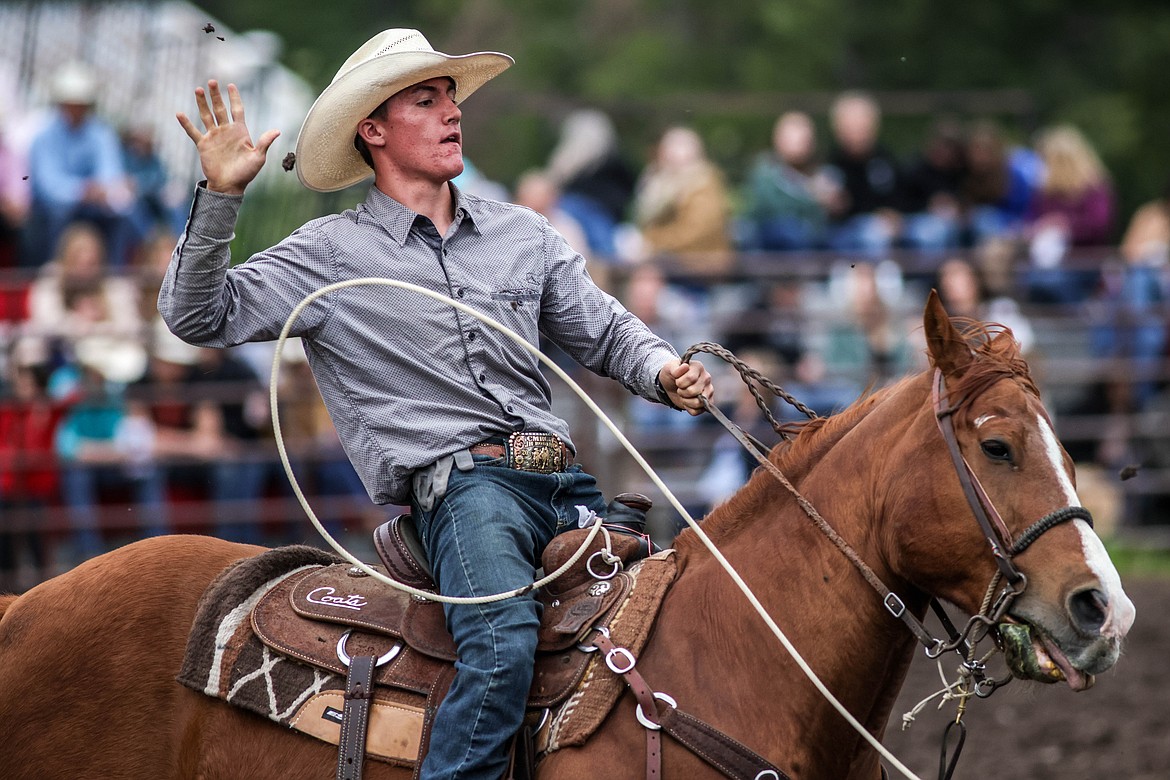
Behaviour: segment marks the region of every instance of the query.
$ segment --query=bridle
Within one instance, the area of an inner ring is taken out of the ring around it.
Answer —
[[[996,680],[985,675],[982,662],[974,659],[974,646],[1006,615],[1012,604],[1027,588],[1027,578],[1012,561],[1048,530],[1067,521],[1081,519],[1092,525],[1092,516],[1085,507],[1065,507],[1050,513],[1032,524],[1014,540],[1002,518],[961,452],[954,427],[953,416],[968,398],[951,403],[941,370],[935,369],[932,382],[933,411],[967,501],[990,547],[997,566],[980,610],[971,617],[962,631],[957,630],[939,601],[931,597],[929,604],[948,635],[948,639],[937,639],[910,611],[901,597],[882,582],[873,570],[818,512],[768,457],[767,448],[726,417],[714,404],[703,399],[706,409],[743,445],[745,449],[791,493],[810,520],[849,560],[880,597],[887,611],[902,621],[923,646],[928,657],[937,658],[946,652],[955,651],[964,657],[964,666],[976,681],[975,693],[984,698],[1011,679]],[[751,380],[787,400],[790,396],[766,380],[720,345],[704,342],[690,347],[681,360],[686,361],[697,352],[708,352],[736,366],[776,431],[784,434]],[[810,409],[797,405],[809,418],[818,416]],[[1003,590],[996,593],[1001,579],[1006,581]]]
[[[985,603],[991,602],[993,606],[987,612],[976,615],[973,620],[989,625],[997,624],[1007,612],[1013,601],[1023,593],[1027,585],[1027,578],[1012,559],[1024,551],[1047,531],[1067,521],[1081,519],[1093,526],[1092,516],[1088,509],[1075,505],[1053,511],[1033,523],[1015,540],[960,449],[954,427],[953,417],[966,399],[961,398],[953,404],[946,392],[944,377],[940,369],[935,369],[932,384],[932,402],[937,423],[943,437],[967,502],[987,541],[999,572],[992,580]],[[990,599],[1001,576],[1008,583],[997,599]]]

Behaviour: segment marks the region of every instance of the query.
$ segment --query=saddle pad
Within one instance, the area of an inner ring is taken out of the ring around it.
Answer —
[[[271,590],[321,566],[334,564],[339,558],[316,548],[280,548],[234,564],[219,575],[205,592],[199,604],[177,682],[334,745],[339,742],[345,683],[345,677],[275,653],[255,636],[249,618],[253,608]],[[379,687],[372,702],[367,745],[367,756],[401,766],[412,766],[417,760],[425,723],[426,695]],[[356,640],[350,651],[364,652]]]

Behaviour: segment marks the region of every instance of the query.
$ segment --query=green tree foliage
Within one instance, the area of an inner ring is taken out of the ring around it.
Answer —
[[[1020,141],[1044,123],[1072,120],[1089,135],[1114,173],[1126,210],[1160,191],[1170,172],[1170,147],[1161,142],[1170,123],[1170,4],[1157,0],[990,0],[977,4],[911,0],[889,3],[855,0],[401,0],[387,3],[370,0],[285,0],[276,11],[271,4],[210,0],[205,7],[238,29],[265,27],[279,32],[287,43],[286,62],[318,86],[325,86],[345,56],[375,31],[396,25],[421,27],[438,49],[458,52],[493,48],[516,56],[517,67],[468,105],[469,151],[483,171],[508,184],[525,168],[543,163],[555,139],[557,123],[572,106],[593,104],[609,110],[618,122],[632,159],[640,163],[655,135],[670,122],[690,122],[703,132],[716,157],[734,177],[753,153],[766,145],[771,121],[782,109],[799,104],[821,113],[825,97],[845,88],[951,95],[947,109],[963,118],[973,118],[961,95],[974,90],[1021,90],[1031,98],[1031,110],[1009,105],[999,116]],[[910,153],[931,115],[930,106],[888,113],[889,139],[899,152]]]

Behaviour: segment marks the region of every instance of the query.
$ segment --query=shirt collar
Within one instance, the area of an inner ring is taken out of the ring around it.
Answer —
[[[419,215],[380,190],[372,184],[364,202],[364,207],[376,221],[384,227],[396,243],[401,246],[405,244],[410,230]],[[482,205],[478,198],[466,194],[453,184],[450,185],[455,201],[455,224],[460,227],[465,220],[473,232],[480,233],[478,223],[483,217]]]

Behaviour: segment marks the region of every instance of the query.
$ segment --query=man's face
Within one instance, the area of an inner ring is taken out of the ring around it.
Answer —
[[[455,86],[452,78],[440,77],[418,83],[395,94],[389,99],[385,120],[374,119],[380,126],[387,140],[385,158],[396,176],[439,182],[449,181],[463,172],[462,139],[460,126],[461,112],[455,102]]]

